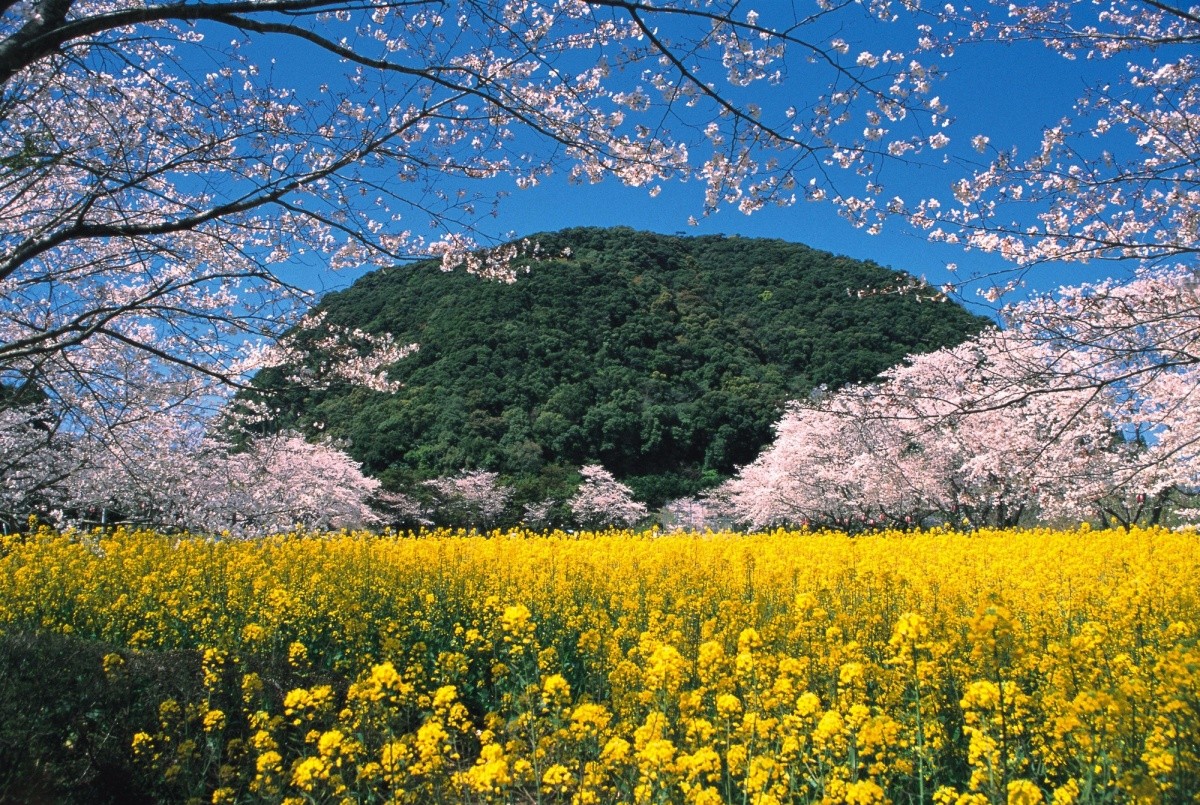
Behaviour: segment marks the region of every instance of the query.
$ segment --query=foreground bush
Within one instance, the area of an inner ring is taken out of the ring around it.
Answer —
[[[888,533],[855,538],[829,533],[682,536],[493,534],[490,538],[438,532],[420,539],[353,534],[283,536],[260,542],[216,542],[120,531],[105,535],[34,534],[6,539],[0,561],[0,786],[0,797],[220,802],[884,802],[1193,801],[1200,793],[1200,539],[1167,531],[1038,532]]]

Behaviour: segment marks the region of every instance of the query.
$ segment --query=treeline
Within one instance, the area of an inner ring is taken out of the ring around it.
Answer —
[[[571,229],[532,237],[540,256],[520,258],[517,282],[488,281],[461,270],[447,272],[434,262],[378,271],[325,298],[318,308],[330,326],[391,334],[398,343],[418,342],[419,351],[393,366],[388,375],[402,387],[390,394],[342,383],[312,389],[288,381],[302,367],[285,366],[260,373],[254,394],[274,411],[266,426],[339,441],[386,489],[421,492],[423,482],[468,471],[493,471],[514,487],[513,507],[572,496],[582,465],[601,464],[631,487],[636,498],[654,507],[714,486],[747,463],[768,443],[787,400],[807,397],[814,388],[866,381],[908,355],[959,343],[986,323],[902,273],[778,240],[668,236],[618,229]]]

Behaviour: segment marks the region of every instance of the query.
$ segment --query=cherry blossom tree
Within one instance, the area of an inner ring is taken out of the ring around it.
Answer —
[[[1195,277],[1200,215],[1200,65],[1195,46],[1200,39],[1200,18],[1195,7],[1171,3],[1112,0],[1100,3],[985,3],[968,6],[945,5],[927,26],[926,46],[947,55],[970,49],[1038,42],[1061,57],[1082,86],[1075,104],[1043,122],[1036,146],[1020,148],[1001,132],[963,129],[971,121],[958,121],[958,140],[969,138],[977,157],[955,153],[965,170],[944,193],[917,200],[880,192],[861,220],[878,222],[899,216],[932,239],[1002,256],[1013,269],[997,277],[963,277],[965,284],[984,282],[983,294],[992,301],[1004,300],[1031,273],[1071,263],[1109,263],[1118,280],[1064,289],[1005,311],[1007,322],[1051,343],[1060,359],[1052,372],[1040,371],[1043,392],[1059,388],[1072,395],[1086,385],[1095,391],[1128,446],[1141,444],[1134,462],[1123,448],[1128,501],[1107,513],[1129,512],[1196,485],[1186,472],[1191,410],[1184,391],[1196,353],[1188,338],[1197,315]],[[1175,468],[1157,481],[1148,480],[1164,464]],[[1096,499],[1098,487],[1082,493]]]
[[[245,497],[247,502],[240,517],[237,505],[220,505],[212,507],[213,526],[226,522],[224,530],[240,529],[243,533],[269,533],[296,527],[322,530],[366,527],[381,522],[369,503],[379,489],[379,481],[363,476],[360,465],[334,445],[308,442],[297,433],[286,433],[257,439],[245,451],[225,454],[224,467],[237,467],[228,477],[226,487]]]
[[[574,495],[569,499],[568,504],[578,523],[586,528],[597,528],[609,526],[633,526],[646,517],[648,513],[646,505],[633,499],[632,490],[626,485],[616,480],[612,474],[599,464],[583,466],[580,470],[582,482]]]
[[[697,497],[693,498],[681,498],[666,502],[659,514],[663,527],[668,531],[683,531],[695,533],[719,529],[722,525],[722,507],[707,499]]]
[[[760,488],[741,487],[745,509],[769,518],[806,516],[780,507],[780,499],[815,507],[825,519],[853,518],[869,523],[891,510],[1004,523],[1033,508],[1042,516],[1101,516],[1124,523],[1159,519],[1172,502],[1196,493],[1194,391],[1197,233],[1200,229],[1200,139],[1200,85],[1195,45],[1200,39],[1200,17],[1191,6],[1111,0],[1103,3],[990,3],[926,7],[918,50],[950,57],[966,49],[1036,41],[1079,67],[1084,89],[1072,107],[1044,123],[1037,146],[1023,150],[999,132],[972,130],[937,99],[929,99],[927,149],[944,153],[946,166],[964,166],[945,192],[913,198],[902,183],[888,191],[868,152],[844,149],[839,164],[871,176],[867,193],[832,198],[852,222],[875,231],[887,221],[904,220],[933,240],[1001,255],[1012,268],[997,277],[969,277],[990,301],[1004,300],[1030,272],[1072,262],[1111,261],[1122,279],[1060,290],[1004,310],[1005,335],[990,334],[960,355],[945,352],[892,372],[877,390],[850,389],[825,404],[794,410],[781,425],[778,446],[749,471],[760,474]],[[918,140],[905,141],[891,118],[865,130],[893,156],[917,154]],[[815,454],[804,474],[806,489],[795,488],[798,456],[779,446],[806,440]],[[886,290],[937,296],[921,287]],[[962,289],[954,283],[939,290],[952,296]]]
[[[121,522],[243,538],[281,532],[295,528],[323,530],[372,526],[381,522],[370,504],[380,483],[363,475],[360,466],[333,445],[309,443],[293,432],[263,437],[238,450],[217,439],[202,437],[172,418],[164,418],[134,432],[124,432],[117,443],[102,441],[74,445],[78,452],[88,451],[81,467],[70,475],[61,503],[66,511],[86,523],[106,525]]]
[[[202,506],[207,508],[214,492],[214,482],[222,478],[223,466],[211,471],[224,453],[197,429],[186,426],[169,412],[117,422],[104,439],[93,439],[86,432],[71,441],[72,447],[79,458],[60,505],[68,521],[106,526],[119,522],[170,528],[187,528]]]
[[[1072,109],[1064,109],[1061,119],[1046,120],[1039,146],[1027,153],[981,134],[974,140],[979,152],[991,158],[986,164],[953,183],[953,198],[917,205],[915,219],[935,238],[1002,255],[1021,267],[1060,261],[1190,261],[1197,250],[1200,214],[1200,169],[1196,161],[1200,123],[1200,86],[1195,45],[1200,39],[1200,17],[1193,6],[1113,0],[1105,3],[984,4],[965,11],[946,6],[943,46],[957,33],[960,47],[1023,40],[1039,41],[1072,62],[1094,64],[1092,81]]]
[[[471,232],[510,188],[529,187],[558,170],[583,183],[610,177],[653,193],[661,181],[691,178],[704,182],[706,210],[729,204],[747,211],[830,192],[803,183],[833,164],[860,169],[888,153],[848,110],[861,103],[871,119],[903,120],[906,110],[926,107],[931,69],[896,48],[881,58],[851,52],[844,42],[826,35],[850,15],[865,24],[891,25],[893,11],[881,1],[866,9],[832,5],[803,14],[781,8],[769,20],[730,3],[657,5],[611,0],[459,3],[454,9],[433,0],[254,0],[214,0],[192,3],[109,0],[20,0],[0,12],[0,382],[37,387],[63,412],[74,412],[84,399],[120,399],[105,368],[114,354],[150,362],[158,384],[194,401],[272,360],[262,349],[299,320],[311,299],[288,278],[294,265],[371,266],[434,254],[483,274],[509,278],[513,253],[472,252]],[[814,88],[811,97],[798,99],[781,89],[785,79]],[[386,360],[357,369],[378,381]]]
[[[782,524],[806,525],[827,522],[832,524],[849,523],[859,513],[851,510],[860,503],[862,489],[849,471],[857,454],[843,429],[848,422],[815,406],[795,405],[777,425],[775,441],[720,490],[719,497],[727,502],[737,521],[758,528]]]
[[[33,406],[0,409],[0,524],[6,532],[23,525],[23,520],[31,513],[45,513],[61,499],[62,487],[76,467],[76,458],[69,443],[53,431],[53,419],[49,412]]]
[[[1100,409],[1116,438],[1088,466],[1097,471],[1079,474],[1064,500],[1081,497],[1092,501],[1106,517],[1127,524],[1140,520],[1158,521],[1167,505],[1200,491],[1200,414],[1195,396],[1200,385],[1200,288],[1194,270],[1146,270],[1131,281],[1090,284],[1033,299],[1011,310],[1013,329],[1045,346],[1057,358],[1040,370],[1045,383],[1069,395],[1086,396],[1087,407]]]
[[[379,514],[380,520],[389,527],[419,529],[433,524],[426,506],[417,496],[402,492],[377,489],[371,499],[372,506]]]
[[[463,472],[455,476],[427,481],[426,485],[435,492],[439,500],[437,510],[438,518],[449,524],[462,527],[491,528],[505,512],[514,493],[513,488],[499,482],[499,473],[477,470]]]
[[[903,434],[893,463],[912,486],[919,486],[927,515],[952,523],[1016,525],[1024,515],[1042,516],[1050,513],[1050,503],[1062,500],[1064,490],[1095,469],[1096,456],[1110,448],[1117,439],[1100,396],[1091,389],[1069,389],[1056,382],[1064,358],[1044,342],[1018,330],[990,331],[962,345],[911,359],[908,364],[886,372],[878,396],[889,412],[901,418],[895,429]],[[1059,508],[1072,517],[1078,513]]]
[[[80,439],[108,441],[116,465],[152,475],[148,451],[117,445],[149,420],[168,415],[195,420],[194,433],[161,447],[171,455],[198,455],[205,415],[224,404],[227,386],[274,362],[299,367],[296,378],[319,384],[347,379],[387,391],[387,367],[413,347],[303,318],[311,299],[290,277],[294,267],[383,266],[430,254],[488,276],[511,280],[514,257],[538,255],[536,243],[479,252],[471,235],[510,189],[534,186],[556,170],[581,183],[613,179],[654,193],[665,180],[699,179],[707,212],[729,204],[746,212],[807,197],[841,197],[825,175],[832,164],[866,174],[889,152],[850,110],[862,106],[868,119],[902,121],[909,110],[926,109],[934,72],[898,47],[881,58],[854,52],[834,35],[848,16],[868,25],[891,26],[893,13],[887,3],[776,11],[769,20],[732,2],[646,4],[621,0],[459,3],[454,9],[434,0],[208,0],[194,3],[112,0],[22,0],[0,8],[0,384],[43,394],[58,430]],[[315,342],[335,358],[315,367],[301,351]],[[801,99],[783,88],[784,79],[813,88]],[[275,342],[298,323],[316,334]],[[907,152],[931,147],[913,133]],[[135,472],[128,483],[148,486]]]
[[[859,527],[935,520],[956,525],[1012,525],[1026,518],[1116,521],[1123,525],[1160,522],[1171,509],[1182,510],[1200,490],[1200,417],[1197,410],[1196,281],[1193,274],[1152,272],[1133,281],[1067,289],[1012,307],[1005,330],[990,330],[959,346],[920,356],[883,374],[877,384],[851,387],[792,408],[778,426],[776,442],[721,491],[740,518],[757,528],[782,522]]]
[[[523,508],[521,524],[528,528],[540,530],[548,529],[553,523],[555,519],[555,510],[561,505],[559,501],[549,500],[544,500],[526,504]]]

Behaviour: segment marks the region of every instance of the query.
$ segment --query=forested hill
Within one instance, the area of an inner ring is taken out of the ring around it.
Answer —
[[[442,270],[433,263],[377,271],[320,302],[328,321],[420,343],[420,350],[389,373],[405,387],[394,395],[343,387],[309,393],[284,385],[281,371],[262,372],[257,383],[282,394],[280,424],[348,439],[351,453],[392,488],[411,488],[417,481],[469,469],[495,470],[518,487],[518,497],[532,500],[570,493],[580,465],[599,461],[653,505],[712,484],[752,458],[770,439],[784,400],[806,396],[816,386],[867,380],[906,355],[957,343],[986,323],[953,303],[921,303],[914,295],[847,293],[903,283],[907,277],[883,268],[779,240],[713,236],[688,238],[617,229],[580,228],[532,237],[546,255],[511,285]]]

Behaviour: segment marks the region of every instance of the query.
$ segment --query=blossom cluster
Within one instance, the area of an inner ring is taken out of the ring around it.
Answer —
[[[154,652],[185,652],[197,658],[194,695],[164,697],[147,723],[126,725],[130,762],[160,800],[214,802],[350,802],[771,803],[1187,801],[1200,794],[1200,644],[1200,537],[1157,529],[1095,531],[884,532],[850,537],[836,532],[563,534],[431,532],[420,535],[291,534],[254,542],[217,542],[130,531],[86,534],[34,533],[5,538],[0,551],[0,633],[35,629],[111,644],[103,672],[115,679]]]
[[[1196,400],[1200,338],[1195,326],[1200,294],[1194,271],[1141,271],[1133,281],[1088,284],[1033,298],[1005,310],[1006,329],[988,329],[963,343],[914,357],[884,372],[875,383],[848,386],[792,404],[776,427],[776,441],[715,496],[740,521],[759,527],[784,523],[836,525],[843,528],[913,523],[1016,525],[1033,520],[1077,522],[1086,518],[1125,525],[1190,522],[1195,518],[1194,494],[1200,486],[1200,455],[1196,451],[1200,413]]]

